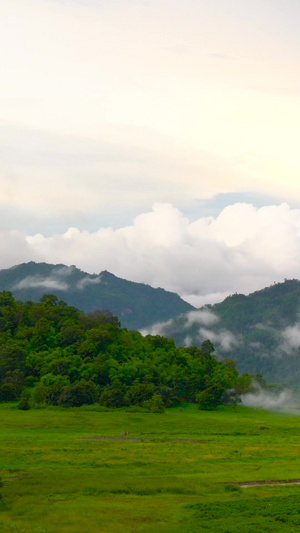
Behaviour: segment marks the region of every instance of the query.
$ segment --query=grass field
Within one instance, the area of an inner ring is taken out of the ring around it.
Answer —
[[[258,480],[284,480],[300,478],[300,417],[269,412],[242,407],[225,407],[213,412],[198,411],[195,405],[185,405],[179,408],[169,409],[163,414],[117,410],[104,410],[99,407],[36,409],[21,411],[11,404],[0,404],[0,473],[3,483],[0,505],[0,531],[13,533],[152,532],[212,532],[216,533],[289,532],[300,530],[300,485],[240,487],[229,482],[244,482]],[[79,440],[94,436],[120,437],[125,433],[125,438],[118,440]]]

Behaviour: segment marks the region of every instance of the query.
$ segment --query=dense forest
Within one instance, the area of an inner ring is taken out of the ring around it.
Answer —
[[[60,405],[66,407],[97,403],[107,407],[142,406],[158,412],[182,400],[197,403],[200,409],[212,409],[223,403],[238,402],[239,393],[249,388],[251,378],[246,375],[238,377],[234,362],[230,358],[220,362],[213,356],[214,348],[209,340],[204,341],[200,348],[193,346],[188,348],[176,347],[172,339],[148,335],[144,337],[137,331],[128,331],[120,326],[119,320],[109,312],[98,311],[87,315],[51,294],[44,295],[38,303],[16,301],[10,292],[4,290],[0,295],[0,401],[13,401],[19,398],[19,407],[25,409],[32,404]]]
[[[195,312],[184,314],[160,327],[160,334],[174,338],[176,346],[186,343],[200,345],[206,338],[210,338],[214,344],[217,358],[229,355],[235,360],[238,371],[242,373],[261,373],[267,381],[274,382],[290,387],[300,387],[300,280],[286,280],[282,283],[276,283],[271,286],[248,295],[236,294],[229,296],[221,302],[213,305],[208,305]]]

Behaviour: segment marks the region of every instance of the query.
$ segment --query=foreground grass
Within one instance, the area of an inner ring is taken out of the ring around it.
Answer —
[[[97,407],[70,409],[41,409],[20,411],[10,404],[0,404],[0,474],[4,483],[0,505],[0,531],[16,533],[64,533],[137,531],[146,532],[216,532],[220,533],[294,531],[300,528],[300,486],[260,486],[243,489],[228,482],[236,482],[272,479],[276,480],[300,478],[299,442],[300,438],[300,417],[273,413],[241,407],[221,409],[211,413],[200,411],[193,405],[168,410],[163,414],[128,412],[121,410],[104,411]],[[79,440],[86,437],[103,436],[120,437],[124,432],[127,438],[140,437],[140,441],[118,440]],[[177,441],[173,439],[191,439],[184,441]]]

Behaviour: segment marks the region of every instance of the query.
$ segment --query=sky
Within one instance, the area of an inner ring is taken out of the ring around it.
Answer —
[[[196,306],[218,301],[235,292],[248,293],[284,279],[300,277],[300,146],[300,5],[298,0],[86,0],[2,0],[0,7],[0,269],[31,260],[75,265],[92,274],[107,270],[121,277],[174,291]]]

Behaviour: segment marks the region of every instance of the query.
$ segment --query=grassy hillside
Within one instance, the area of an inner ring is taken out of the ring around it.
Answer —
[[[296,280],[287,280],[283,283],[278,283],[249,295],[235,294],[227,298],[221,303],[204,307],[199,311],[179,317],[168,324],[159,328],[160,334],[174,338],[178,345],[200,345],[206,337],[213,342],[219,358],[230,357],[234,359],[240,372],[261,373],[267,380],[291,386],[298,386],[300,382],[300,282]]]
[[[29,411],[20,411],[10,404],[0,404],[0,447],[1,465],[0,475],[4,484],[0,491],[3,497],[0,503],[0,530],[4,533],[79,533],[83,531],[112,533],[117,532],[211,532],[215,533],[294,532],[300,527],[300,487],[296,485],[265,485],[240,488],[239,482],[271,480],[286,480],[300,478],[300,460],[298,450],[300,428],[298,416],[278,414],[241,407],[222,407],[214,412],[198,411],[195,405],[186,405],[168,410],[163,414],[145,413],[141,411],[104,410],[99,407],[33,409]],[[101,436],[107,439],[92,439]]]
[[[16,299],[22,301],[31,300],[35,302],[48,292],[54,294],[59,298],[85,312],[89,312],[97,310],[109,310],[120,319],[122,326],[131,329],[140,329],[156,322],[167,320],[194,309],[191,305],[181,299],[177,294],[166,291],[160,287],[156,289],[141,283],[136,283],[119,278],[106,271],[92,275],[82,271],[74,266],[70,267],[61,264],[57,265],[29,262],[8,269],[0,270],[0,291],[11,291]]]

